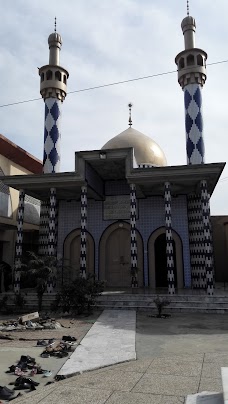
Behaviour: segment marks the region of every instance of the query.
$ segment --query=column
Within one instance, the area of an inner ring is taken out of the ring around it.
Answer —
[[[168,289],[168,293],[171,294],[175,294],[175,288],[174,267],[174,256],[173,245],[172,228],[171,223],[172,225],[171,210],[171,197],[170,184],[169,182],[165,182],[164,190],[165,212],[165,220],[166,240],[166,244],[167,266],[167,271]]]
[[[188,204],[188,214],[189,236],[189,243],[191,263],[192,275],[192,287],[198,289],[206,289],[205,268],[204,240],[204,235],[202,213],[202,208],[201,195],[192,194],[188,196],[187,200]]]
[[[80,254],[80,268],[81,276],[86,279],[86,262],[87,248],[86,250],[87,236],[86,232],[87,228],[87,185],[85,185],[81,187],[81,233]]]
[[[56,228],[57,208],[56,189],[51,187],[50,191],[50,195],[49,214],[49,222],[48,243],[48,256],[56,257],[56,244],[57,246],[56,239]],[[53,292],[53,290],[55,286],[55,277],[53,273],[49,278],[47,284],[47,292],[49,293]]]
[[[186,142],[187,160],[187,164],[204,164],[204,152],[203,126],[202,107],[202,103],[201,86],[195,83],[193,84],[189,84],[184,87],[185,118]]]
[[[210,219],[210,196],[207,190],[207,181],[203,180],[201,182],[201,190],[202,212],[203,225],[204,237],[204,245],[205,263],[206,285],[208,295],[213,295],[214,284],[213,277],[213,258],[212,239]]]
[[[15,247],[15,262],[14,266],[15,270],[14,275],[14,291],[17,295],[20,291],[20,273],[22,262],[22,255],[23,233],[24,211],[24,204],[25,194],[24,190],[20,190],[19,193],[19,200],[17,218],[17,231]]]
[[[130,241],[131,263],[131,273],[132,277],[131,284],[132,288],[137,287],[138,287],[137,273],[138,269],[137,260],[137,240],[136,229],[137,209],[136,188],[135,184],[130,184],[130,230],[131,232],[130,237]]]

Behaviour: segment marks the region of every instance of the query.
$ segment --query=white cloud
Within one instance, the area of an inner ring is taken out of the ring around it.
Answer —
[[[183,37],[180,26],[181,20],[185,15],[185,2],[174,0],[170,2],[158,2],[154,0],[77,0],[68,0],[64,2],[57,0],[19,0],[4,4],[0,29],[1,40],[0,47],[0,71],[1,83],[0,104],[39,97],[39,80],[37,68],[48,63],[48,48],[47,39],[53,28],[55,14],[57,18],[57,29],[63,37],[63,47],[61,53],[61,64],[69,70],[70,76],[68,84],[69,91],[140,76],[175,70],[174,57],[184,48]],[[163,76],[116,86],[68,95],[63,105],[62,132],[62,169],[65,171],[74,169],[74,150],[97,149],[112,137],[126,128],[128,116],[127,105],[129,101],[133,101],[133,126],[140,131],[151,136],[163,149],[170,165],[186,163],[183,95],[175,73]],[[228,145],[227,134],[227,64],[208,67],[208,80],[203,91],[204,101],[205,142],[207,162],[226,161]],[[0,131],[22,147],[42,159],[43,151],[43,131],[44,111],[43,100],[0,109]],[[215,3],[205,0],[191,0],[191,11],[197,21],[196,43],[209,53],[208,63],[228,59],[226,41],[228,30],[226,20],[228,5],[225,0],[220,0],[219,8]],[[216,187],[211,204],[213,214],[227,214],[228,181]],[[228,167],[222,175],[228,177]]]

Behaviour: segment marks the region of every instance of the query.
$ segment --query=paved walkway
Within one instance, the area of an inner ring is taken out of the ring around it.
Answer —
[[[168,319],[164,320],[148,317],[147,313],[137,313],[137,333],[136,344],[138,360],[131,361],[84,373],[50,385],[42,389],[37,388],[36,392],[25,394],[22,398],[12,401],[16,404],[52,404],[56,403],[67,404],[179,404],[184,404],[187,395],[205,391],[222,392],[221,367],[228,367],[228,315],[199,314],[175,315]],[[93,338],[91,344],[95,343]]]
[[[132,359],[136,359],[135,344],[136,322],[136,311],[118,310],[105,310],[100,316],[76,349],[60,370],[59,375],[70,376],[86,371],[100,368],[118,363],[127,361]]]

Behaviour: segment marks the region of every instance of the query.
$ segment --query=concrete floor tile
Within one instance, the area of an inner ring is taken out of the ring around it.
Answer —
[[[42,404],[54,404],[58,403],[65,404],[104,404],[112,393],[111,391],[82,388],[77,388],[66,386],[54,390],[56,391],[50,393],[47,397],[42,400]],[[23,404],[34,404],[34,400],[32,402],[30,397],[30,401],[23,401]],[[35,401],[36,404],[41,401]]]
[[[213,362],[203,363],[202,374],[202,378],[221,378],[221,366],[223,366],[219,363]]]
[[[132,393],[114,392],[107,401],[106,403],[109,404],[163,404],[180,404],[184,403],[184,397],[165,396],[149,394],[137,393]]]
[[[37,404],[46,399],[51,393],[56,391],[56,388],[48,386],[46,386],[40,391],[36,390],[36,391],[30,393],[22,392],[23,394],[23,396],[22,396],[17,399],[13,400],[13,403],[17,404],[21,403],[26,404]]]
[[[100,370],[100,371],[111,370],[118,370],[116,369],[132,372],[138,372],[142,373],[146,372],[152,361],[152,359],[147,359],[143,360],[135,360],[127,362],[121,364],[113,365],[113,366],[101,369]]]
[[[198,388],[199,382],[199,377],[187,377],[168,375],[160,375],[154,374],[147,372],[139,381],[132,391],[135,392],[150,393],[164,395],[183,396],[196,393]]]
[[[221,392],[222,390],[222,382],[221,378],[208,378],[202,377],[200,382],[199,391],[200,392],[206,391],[210,391]]]
[[[126,391],[130,391],[135,385],[139,380],[142,377],[143,373],[135,372],[129,372],[117,370],[110,370],[106,372],[93,373],[95,372],[89,372],[82,375],[77,376],[73,378],[66,379],[64,384],[68,386],[78,386],[90,388],[105,389],[109,390]]]
[[[180,360],[186,362],[202,362],[204,357],[204,355],[202,354],[191,354],[193,355],[187,354],[174,354],[172,355],[160,355],[159,358],[163,358],[163,357],[168,360],[175,360],[179,361]]]
[[[228,353],[226,352],[217,352],[213,353],[206,353],[205,356],[204,361],[205,363],[210,362],[224,363],[223,367],[224,366],[228,366]]]
[[[192,362],[188,361],[186,362],[182,360],[178,360],[174,358],[173,360],[164,358],[157,358],[152,361],[152,362],[147,371],[151,373],[169,375],[191,376],[200,376],[201,372],[202,366],[201,362]]]

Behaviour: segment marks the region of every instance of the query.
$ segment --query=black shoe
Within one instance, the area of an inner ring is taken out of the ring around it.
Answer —
[[[28,390],[35,389],[35,387],[28,383],[23,383],[19,384],[20,385],[14,387],[14,390],[26,390],[24,389]]]
[[[35,363],[35,358],[33,358],[29,356],[22,355],[19,362],[34,363]]]
[[[27,362],[25,362],[19,361],[16,367],[20,368],[21,370],[25,370],[29,367],[28,366]]]
[[[6,400],[10,400],[9,399],[14,393],[14,391],[9,389],[5,386],[4,387],[0,386],[0,399]]]
[[[9,367],[9,371],[6,371],[6,373],[14,373],[15,369],[16,369],[16,365],[12,365]]]
[[[34,386],[38,386],[40,383],[34,381],[30,378],[22,377],[24,376],[19,376],[15,381],[15,386],[19,386],[21,384],[26,383],[24,384],[29,384]]]
[[[67,341],[72,342],[78,340],[74,337],[68,336],[63,336],[62,339],[63,341]]]

